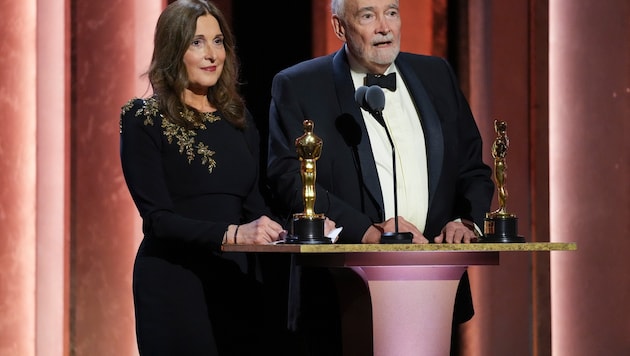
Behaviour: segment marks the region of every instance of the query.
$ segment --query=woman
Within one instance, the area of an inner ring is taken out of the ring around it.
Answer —
[[[137,253],[133,275],[133,287],[138,347],[141,355],[248,355],[262,352],[261,343],[266,336],[263,325],[264,298],[254,255],[220,252],[221,244],[267,244],[282,238],[286,232],[280,224],[271,218],[259,188],[259,137],[253,121],[237,89],[239,72],[233,36],[224,17],[214,4],[204,0],[179,0],[169,5],[159,17],[155,33],[153,58],[147,74],[153,90],[152,97],[132,99],[122,107],[120,126],[121,140],[120,153],[125,180],[143,221],[144,238]]]

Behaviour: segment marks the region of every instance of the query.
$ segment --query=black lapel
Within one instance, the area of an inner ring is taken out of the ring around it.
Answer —
[[[419,114],[424,134],[427,153],[428,176],[429,204],[430,204],[437,188],[441,173],[444,154],[444,144],[440,121],[439,117],[425,88],[412,67],[399,56],[395,63],[413,99]]]
[[[384,206],[381,189],[375,162],[373,156],[366,126],[363,119],[359,105],[356,102],[354,96],[355,91],[351,76],[346,54],[343,46],[335,55],[333,59],[333,67],[335,82],[335,89],[337,94],[338,102],[342,114],[339,119],[348,120],[353,119],[361,130],[360,139],[356,147],[359,161],[355,163],[360,171],[363,181],[364,186],[371,197],[380,207],[382,219],[384,219]]]

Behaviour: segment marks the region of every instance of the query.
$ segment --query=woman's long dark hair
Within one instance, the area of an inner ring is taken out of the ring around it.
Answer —
[[[191,123],[181,117],[180,112],[196,109],[186,106],[183,99],[185,90],[189,84],[186,68],[183,62],[184,55],[188,49],[195,34],[197,21],[199,17],[209,14],[217,20],[224,37],[224,45],[226,52],[226,57],[222,72],[216,84],[209,88],[207,95],[209,102],[219,110],[224,118],[238,127],[243,127],[245,123],[245,103],[238,90],[239,70],[239,62],[236,54],[234,37],[222,12],[211,2],[204,0],[178,0],[168,5],[158,19],[155,31],[153,57],[147,74],[160,108],[166,119],[181,126],[190,128]],[[195,120],[201,120],[201,115],[195,115]]]

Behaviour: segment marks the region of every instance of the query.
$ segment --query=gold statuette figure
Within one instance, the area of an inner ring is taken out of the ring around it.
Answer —
[[[507,172],[507,162],[506,158],[509,145],[509,139],[507,135],[507,122],[495,120],[494,125],[495,131],[497,135],[492,146],[492,155],[494,159],[494,176],[498,194],[498,201],[499,205],[498,209],[492,212],[486,213],[484,224],[484,235],[481,240],[483,242],[524,242],[524,237],[518,236],[517,229],[517,217],[507,211],[507,202],[508,194],[506,186]]]
[[[495,131],[497,135],[492,147],[492,155],[494,159],[494,173],[495,181],[497,185],[499,208],[493,212],[493,216],[510,216],[511,214],[507,213],[506,206],[506,202],[508,195],[508,193],[505,185],[507,176],[507,166],[506,157],[509,144],[509,139],[506,132],[507,126],[506,122],[494,120]]]
[[[303,187],[304,213],[305,217],[311,217],[315,216],[314,209],[316,194],[315,184],[316,174],[316,161],[321,154],[322,144],[322,140],[313,133],[314,123],[310,120],[305,120],[303,125],[304,129],[304,135],[295,140],[295,144],[298,156],[301,162],[301,174]]]
[[[303,124],[304,134],[295,140],[295,145],[298,157],[300,161],[300,172],[303,186],[302,192],[304,207],[304,212],[294,214],[291,229],[290,236],[287,240],[288,243],[309,244],[320,244],[331,243],[331,240],[324,235],[324,228],[325,216],[322,214],[316,214],[314,209],[315,205],[316,191],[315,183],[316,177],[316,161],[321,155],[323,143],[322,139],[314,134],[314,123],[310,120],[304,120]]]

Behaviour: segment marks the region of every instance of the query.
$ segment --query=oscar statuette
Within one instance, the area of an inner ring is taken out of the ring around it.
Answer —
[[[323,143],[321,139],[313,133],[314,123],[310,120],[304,120],[303,124],[304,134],[295,140],[295,144],[298,157],[301,163],[300,171],[303,185],[302,193],[304,206],[304,212],[293,214],[293,219],[291,227],[290,236],[286,239],[286,243],[301,244],[327,244],[332,243],[330,239],[324,235],[324,226],[325,218],[324,214],[316,214],[314,210],[316,194],[315,182],[316,178],[316,160],[320,157]]]
[[[492,155],[494,159],[494,176],[498,192],[498,200],[499,206],[497,210],[486,213],[484,224],[484,236],[479,240],[482,242],[505,242],[509,243],[520,242],[525,242],[524,237],[518,235],[518,219],[516,215],[508,212],[506,207],[508,195],[506,187],[507,171],[507,164],[506,157],[509,144],[509,140],[507,134],[507,123],[503,121],[494,120],[494,126],[497,136],[494,141],[492,147]]]

